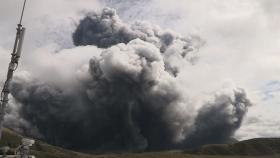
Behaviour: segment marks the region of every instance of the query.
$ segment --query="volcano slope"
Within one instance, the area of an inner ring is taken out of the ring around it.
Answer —
[[[261,138],[259,139],[254,139],[230,144],[210,145],[206,145],[196,149],[191,149],[183,151],[178,150],[176,151],[140,152],[136,153],[96,153],[86,154],[79,152],[72,151],[68,150],[58,147],[47,144],[37,139],[35,144],[32,148],[32,154],[39,158],[150,158],[188,158],[253,158],[257,156],[260,158],[280,158],[280,138]],[[4,133],[3,138],[0,143],[0,146],[9,145],[11,148],[10,155],[13,151],[20,143],[22,136],[17,134],[11,130],[5,129]]]

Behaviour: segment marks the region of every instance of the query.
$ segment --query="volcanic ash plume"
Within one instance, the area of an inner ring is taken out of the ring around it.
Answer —
[[[12,87],[13,95],[19,102],[25,104],[22,110],[23,116],[36,127],[45,138],[53,143],[65,145],[74,148],[84,148],[88,147],[112,149],[125,149],[142,150],[148,148],[166,148],[175,143],[178,135],[182,135],[183,130],[188,130],[188,123],[191,118],[190,114],[192,109],[182,97],[176,87],[173,77],[165,71],[163,59],[158,49],[153,45],[149,43],[138,39],[132,41],[127,44],[120,44],[103,51],[101,55],[90,60],[89,69],[82,76],[88,76],[81,79],[81,86],[72,91],[68,92],[58,87],[32,80],[28,81],[20,80],[16,80]]]
[[[180,63],[185,60],[194,63],[196,59],[196,53],[199,47],[205,43],[197,36],[183,37],[171,30],[166,30],[162,29],[158,26],[142,21],[138,21],[130,25],[123,23],[117,15],[115,10],[110,8],[105,8],[100,14],[94,13],[88,14],[88,16],[82,20],[73,35],[73,41],[76,46],[89,45],[95,45],[101,48],[107,48],[119,43],[127,43],[134,39],[140,39],[148,42],[156,46],[160,50],[165,61],[165,66],[166,70],[175,75],[178,73],[179,66],[178,62]]]
[[[187,146],[193,147],[194,146],[198,146],[206,144],[217,143],[225,143],[231,140],[228,140],[241,125],[244,116],[247,111],[249,106],[251,106],[251,102],[248,99],[243,89],[238,89],[233,92],[234,93],[229,95],[224,93],[216,95],[214,101],[210,102],[204,106],[200,109],[196,118],[194,126],[195,130],[194,131],[185,142]]]
[[[182,90],[176,76],[180,74],[181,64],[190,63],[189,59],[193,57],[195,39],[190,38],[187,40],[174,33],[170,33],[146,23],[139,22],[135,25],[129,26],[123,23],[116,14],[114,10],[106,8],[101,14],[94,13],[82,20],[73,36],[76,45],[92,45],[80,50],[102,47],[102,53],[92,52],[93,56],[70,80],[77,79],[73,84],[65,84],[38,80],[36,76],[27,74],[16,77],[11,88],[16,105],[23,105],[18,108],[16,117],[22,119],[25,124],[20,126],[24,134],[41,137],[50,143],[74,149],[91,150],[152,150],[191,147],[208,143],[221,143],[227,141],[239,127],[250,103],[243,90],[234,90],[230,94],[224,93],[216,96],[215,100],[204,105],[199,111]],[[14,128],[16,125],[6,122],[7,126]],[[84,53],[70,50],[69,53]],[[68,54],[64,52],[66,60]]]

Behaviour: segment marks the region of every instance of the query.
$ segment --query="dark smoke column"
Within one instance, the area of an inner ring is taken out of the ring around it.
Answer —
[[[41,82],[34,80],[26,81],[19,79],[15,81],[12,87],[13,95],[18,102],[24,104],[22,112],[24,119],[34,125],[47,141],[53,144],[64,146],[69,148],[78,149],[105,150],[109,151],[118,150],[130,150],[134,151],[143,150],[168,149],[173,148],[176,144],[178,135],[188,127],[186,123],[190,117],[190,113],[181,111],[180,106],[191,109],[176,86],[174,77],[167,72],[164,67],[164,61],[161,53],[157,47],[150,43],[137,39],[131,41],[127,44],[119,44],[103,51],[101,55],[90,60],[88,71],[84,72],[89,77],[85,80],[80,80],[80,87],[68,87],[73,88],[70,92],[56,85]]]
[[[234,91],[233,97],[225,94],[221,94],[216,96],[214,101],[207,104],[200,109],[197,117],[196,117],[194,126],[195,130],[185,141],[185,145],[191,147],[196,147],[207,144],[217,144],[230,142],[231,137],[233,136],[236,130],[240,127],[244,117],[248,109],[252,104],[248,99],[244,90],[242,89],[238,89]]]
[[[106,48],[115,45],[119,43],[127,43],[132,40],[136,38],[137,38],[137,36],[133,34],[132,30],[125,25],[121,23],[119,18],[116,14],[116,11],[112,9],[108,8],[107,8],[102,11],[102,14],[100,14],[92,13],[82,20],[73,35],[73,41],[76,46],[87,45],[95,45],[101,48]]]

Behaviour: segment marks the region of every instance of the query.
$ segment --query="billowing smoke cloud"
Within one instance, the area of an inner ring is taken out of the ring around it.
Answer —
[[[241,125],[242,121],[247,110],[251,103],[247,98],[246,94],[243,89],[235,90],[232,96],[225,94],[221,94],[216,96],[214,101],[207,104],[200,109],[196,118],[194,126],[195,126],[195,131],[190,135],[188,140],[185,142],[187,146],[198,146],[206,144],[217,143],[225,143],[226,141],[230,141],[229,139],[234,133]]]
[[[80,87],[74,87],[73,91],[68,92],[62,89],[57,86],[41,83],[32,79],[26,80],[19,79],[14,82],[12,89],[14,97],[25,106],[22,112],[23,116],[32,124],[36,126],[43,136],[50,142],[72,148],[87,148],[126,149],[142,150],[149,148],[166,148],[175,143],[183,131],[188,130],[188,124],[191,117],[191,108],[182,97],[176,87],[174,79],[169,73],[165,71],[163,59],[158,49],[153,45],[138,39],[132,41],[127,44],[120,44],[106,50],[100,56],[90,60],[89,69],[82,76],[88,76],[82,79]],[[190,112],[181,112],[182,108]]]
[[[25,121],[22,130],[24,134],[40,137],[53,144],[75,149],[90,150],[152,150],[191,147],[208,143],[222,143],[227,141],[239,127],[250,103],[243,90],[236,90],[229,94],[225,93],[216,96],[214,101],[204,105],[198,111],[181,88],[176,76],[180,74],[180,70],[186,64],[192,63],[191,60],[196,52],[194,48],[197,38],[183,38],[175,33],[141,22],[129,26],[121,22],[114,10],[107,8],[100,14],[95,13],[82,20],[73,36],[75,45],[93,45],[84,48],[98,47],[102,48],[102,54],[92,51],[93,56],[90,60],[76,75],[77,80],[71,84],[63,84],[55,82],[42,81],[27,73],[20,75],[15,79],[11,88],[12,94],[16,103],[22,105],[16,115]],[[6,122],[7,126],[14,128],[16,125]],[[72,83],[73,78],[69,79]]]
[[[107,48],[116,44],[121,43],[127,43],[132,40],[138,38],[147,41],[151,42],[160,47],[165,47],[171,45],[175,40],[179,40],[183,42],[187,49],[190,45],[190,41],[189,41],[170,31],[164,30],[154,25],[144,22],[138,21],[131,25],[128,25],[122,22],[114,9],[109,8],[105,8],[101,14],[96,13],[92,13],[82,20],[81,20],[80,24],[73,35],[73,40],[75,45],[95,45],[102,48]]]
[[[138,35],[126,25],[122,23],[118,16],[116,15],[115,10],[114,10],[107,8],[103,10],[102,14],[92,13],[92,15],[88,15],[85,19],[82,20],[76,31],[73,35],[73,40],[75,45],[97,45],[97,46],[102,48],[106,48],[119,43],[127,43],[132,40],[138,37]]]
[[[82,20],[73,35],[73,41],[76,46],[87,45],[95,45],[101,48],[107,48],[119,43],[127,43],[134,39],[138,38],[142,40],[153,44],[160,49],[160,51],[163,55],[165,61],[165,65],[167,70],[175,75],[178,73],[179,66],[172,60],[179,62],[183,59],[193,63],[196,58],[196,52],[200,46],[205,43],[198,37],[182,37],[178,34],[170,30],[165,30],[160,28],[159,26],[153,25],[147,22],[139,21],[136,22],[131,25],[126,24],[122,22],[114,9],[109,8],[105,8],[100,14],[96,13],[92,13]]]

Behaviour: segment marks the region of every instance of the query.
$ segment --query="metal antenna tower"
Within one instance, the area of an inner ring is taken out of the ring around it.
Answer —
[[[11,59],[8,69],[7,78],[2,91],[1,93],[0,108],[0,139],[1,141],[3,128],[4,120],[5,110],[9,100],[8,99],[9,94],[10,92],[9,88],[13,77],[14,72],[17,68],[19,59],[21,56],[22,47],[25,33],[25,29],[22,25],[22,22],[25,8],[26,2],[28,0],[24,0],[24,2],[23,6],[19,23],[16,30],[17,30],[16,37],[14,45]]]

